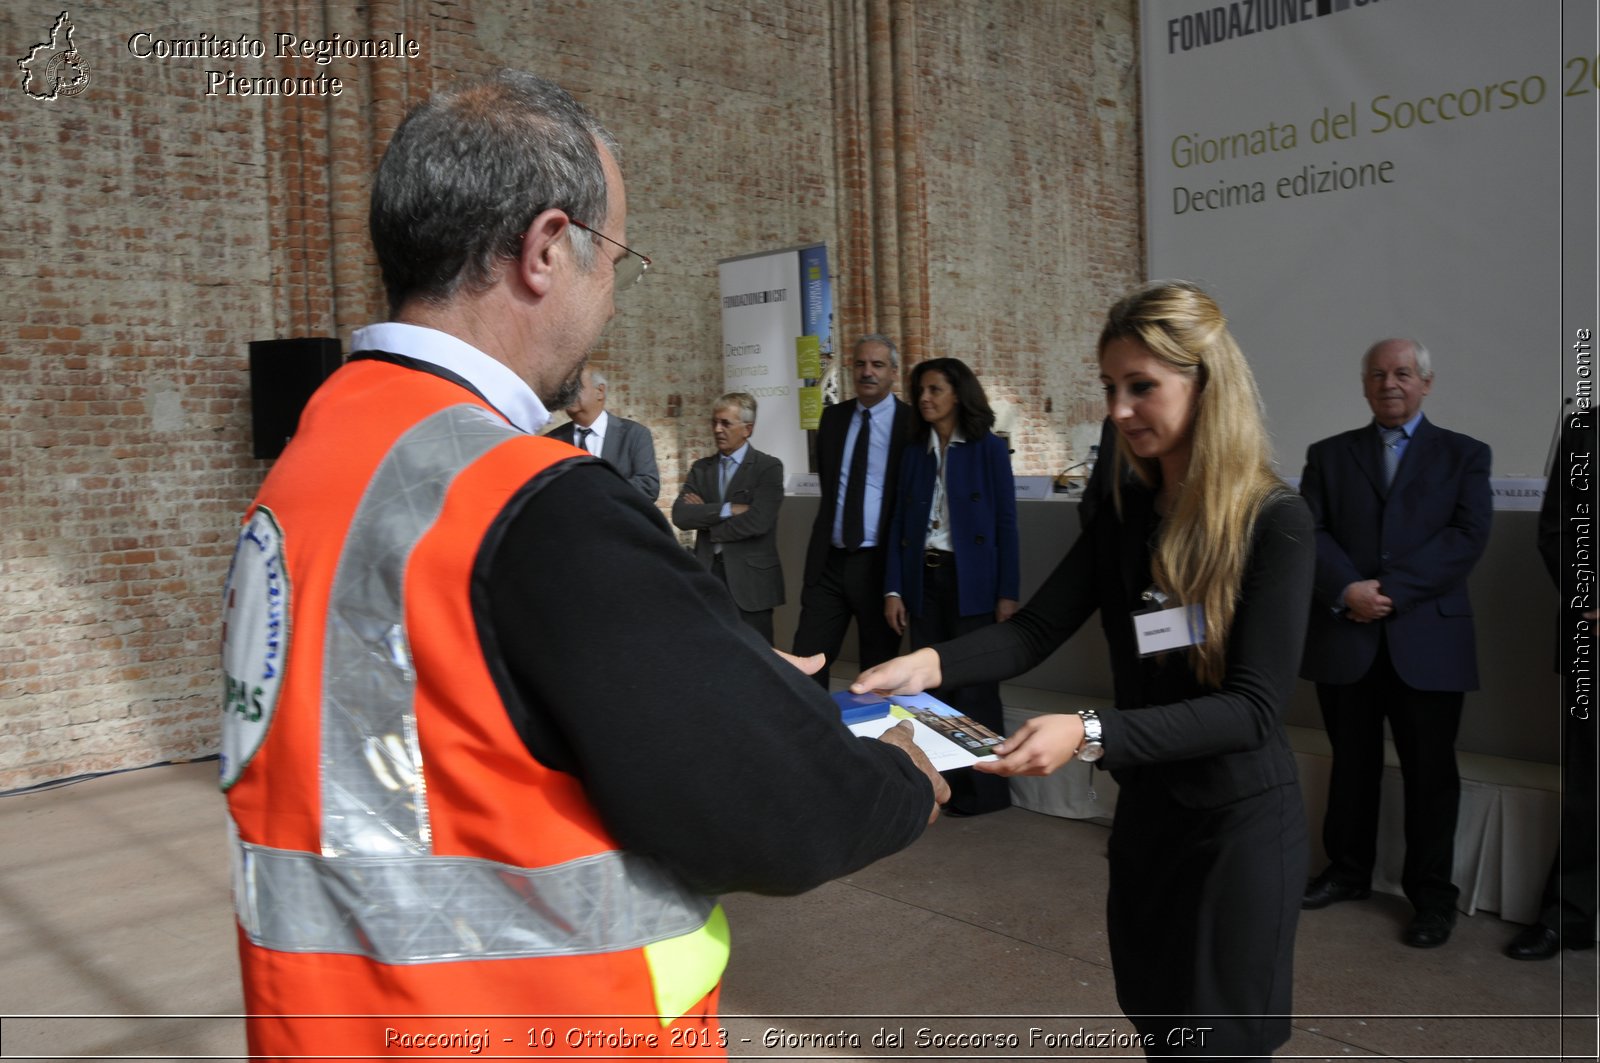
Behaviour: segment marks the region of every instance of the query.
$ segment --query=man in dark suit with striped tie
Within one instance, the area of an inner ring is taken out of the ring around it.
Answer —
[[[1333,759],[1323,838],[1330,864],[1308,886],[1302,906],[1311,909],[1368,896],[1375,857],[1386,720],[1399,754],[1403,784],[1405,852],[1402,885],[1416,912],[1402,939],[1419,949],[1443,945],[1453,929],[1458,891],[1451,878],[1460,787],[1454,748],[1466,691],[1478,689],[1474,629],[1466,579],[1486,547],[1491,521],[1490,448],[1476,439],[1437,427],[1423,417],[1420,407],[1434,380],[1429,352],[1413,339],[1386,339],[1370,348],[1362,360],[1363,389],[1375,419],[1370,425],[1317,442],[1309,448],[1301,489],[1317,524],[1317,561],[1312,611],[1301,675],[1315,682]]]

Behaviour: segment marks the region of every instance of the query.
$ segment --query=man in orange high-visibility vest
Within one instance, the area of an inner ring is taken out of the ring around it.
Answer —
[[[356,331],[353,357],[318,390],[245,518],[225,591],[223,777],[235,839],[235,896],[250,1048],[253,1057],[430,1056],[516,1049],[613,1056],[716,1055],[726,1044],[714,1010],[729,939],[716,895],[732,890],[797,893],[898,850],[917,838],[949,791],[899,728],[882,742],[852,737],[825,694],[742,624],[726,589],[679,547],[659,512],[606,463],[539,433],[551,408],[566,405],[621,289],[639,278],[649,261],[627,247],[625,191],[612,138],[561,88],[531,75],[508,72],[447,90],[412,112],[395,132],[373,185],[371,231],[390,301],[391,320]]]

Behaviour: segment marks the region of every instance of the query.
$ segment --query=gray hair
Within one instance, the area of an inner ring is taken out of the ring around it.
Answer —
[[[757,398],[748,392],[730,392],[724,394],[717,400],[713,407],[714,411],[729,408],[737,408],[740,412],[742,421],[747,424],[755,424],[758,405]]]
[[[1433,375],[1430,351],[1417,340],[1403,337],[1393,337],[1380,340],[1371,345],[1363,355],[1361,362],[1361,373],[1364,378],[1370,368],[1371,361],[1377,349],[1386,344],[1394,342],[1402,342],[1410,345],[1414,354],[1414,362],[1419,375],[1425,381],[1431,380]]]
[[[599,369],[591,365],[587,365],[584,370],[589,374],[589,379],[592,386],[599,387],[603,387],[607,385],[608,381],[606,375]]]
[[[525,230],[542,211],[559,208],[586,225],[603,225],[607,215],[607,188],[599,147],[618,155],[614,138],[562,87],[530,73],[502,70],[484,79],[450,85],[411,111],[395,131],[377,171],[371,194],[369,227],[392,313],[413,297],[440,303],[462,292],[479,293],[493,284],[505,259],[517,256]],[[597,257],[593,236],[569,226],[569,237],[580,268],[589,269]]]
[[[865,335],[858,339],[853,346],[852,351],[853,355],[858,354],[862,346],[868,343],[878,343],[884,345],[888,351],[891,367],[898,368],[898,350],[896,344],[888,336],[877,333]]]

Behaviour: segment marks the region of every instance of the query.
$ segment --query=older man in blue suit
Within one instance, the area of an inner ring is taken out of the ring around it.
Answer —
[[[1317,564],[1312,613],[1301,674],[1314,682],[1334,758],[1323,838],[1330,864],[1308,886],[1302,906],[1311,909],[1368,896],[1374,863],[1383,757],[1383,724],[1387,720],[1399,755],[1403,780],[1405,857],[1401,883],[1416,912],[1402,939],[1420,949],[1445,944],[1454,925],[1458,890],[1452,881],[1453,847],[1460,787],[1454,749],[1465,693],[1478,687],[1474,629],[1467,588],[1468,575],[1486,547],[1491,519],[1490,448],[1478,440],[1434,426],[1420,412],[1434,377],[1428,350],[1412,339],[1386,339],[1371,347],[1362,360],[1363,387],[1374,422],[1311,445],[1301,487],[1317,524]]]

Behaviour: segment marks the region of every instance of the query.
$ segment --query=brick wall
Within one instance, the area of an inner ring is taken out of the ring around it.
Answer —
[[[257,482],[260,467],[249,459],[242,339],[272,334],[272,297],[263,184],[267,158],[260,123],[248,110],[201,100],[187,68],[126,59],[118,38],[162,20],[160,5],[127,4],[115,20],[78,9],[75,43],[88,64],[92,82],[81,96],[39,102],[22,93],[14,61],[47,36],[60,7],[10,4],[0,16],[0,49],[10,70],[0,94],[0,125],[8,131],[0,165],[6,207],[0,217],[0,594],[0,786],[210,752],[215,738],[216,602],[239,506]],[[217,22],[221,32],[254,32],[253,22],[235,17]]]
[[[609,372],[611,407],[653,429],[668,497],[694,456],[707,449],[703,404],[721,390],[716,260],[733,255],[836,238],[829,7],[813,0],[560,2],[380,0],[358,6],[274,0],[254,3],[125,1],[70,9],[91,83],[78,97],[30,100],[14,72],[0,87],[0,121],[11,134],[0,153],[0,567],[0,788],[215,751],[217,602],[239,515],[267,467],[250,457],[247,341],[277,336],[348,333],[382,309],[363,225],[367,175],[403,107],[449,77],[504,64],[537,70],[569,86],[620,137],[630,190],[629,241],[656,260],[649,280],[626,295],[596,362]],[[952,0],[917,4],[925,123],[935,347],[973,361],[994,396],[1014,402],[1029,431],[1018,446],[1018,472],[1055,472],[1084,428],[1097,422],[1088,347],[1105,304],[1134,278],[1140,261],[1131,0],[1085,2]],[[414,62],[133,58],[127,38],[142,30],[160,38],[375,36],[407,31],[423,49]],[[346,81],[346,95],[330,100],[205,96],[207,68],[251,76],[330,74]],[[47,37],[60,8],[23,0],[0,9],[0,53],[8,67]]]
[[[1137,205],[1141,173],[1137,119],[1135,26],[1132,5],[998,1],[979,4],[918,4],[918,47],[922,70],[920,86],[929,224],[930,354],[959,357],[975,369],[990,399],[1012,404],[1016,418],[1013,465],[1017,474],[1051,475],[1082,459],[1098,437],[1103,410],[1094,347],[1107,307],[1137,280],[1144,259]]]

